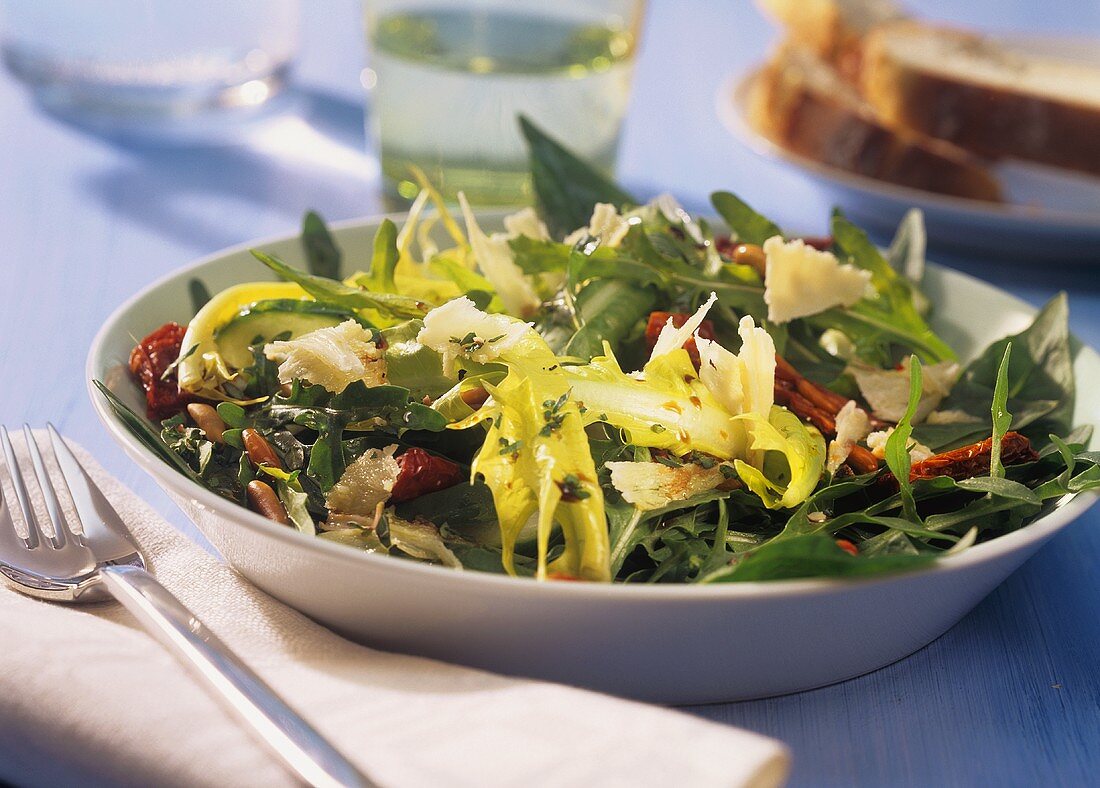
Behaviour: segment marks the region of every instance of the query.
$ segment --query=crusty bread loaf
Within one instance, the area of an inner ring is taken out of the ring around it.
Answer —
[[[953,146],[884,125],[851,85],[844,81],[833,68],[809,51],[798,47],[786,46],[779,49],[769,63],[753,77],[747,119],[756,130],[783,147],[817,161],[877,179],[924,190],[981,200],[1000,201],[1000,186],[976,158]]]
[[[863,37],[876,26],[905,18],[895,0],[757,0],[758,6],[782,26],[793,44],[810,50],[834,66],[844,78],[854,78],[858,75]]]
[[[877,26],[865,36],[860,80],[863,94],[884,122],[948,141],[990,158],[1013,157],[1100,175],[1100,67],[1081,62],[1056,60],[1023,54],[983,38],[963,32],[908,22],[895,22]]]

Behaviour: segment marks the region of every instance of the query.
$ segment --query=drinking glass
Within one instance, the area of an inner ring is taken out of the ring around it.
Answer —
[[[509,205],[530,202],[531,188],[526,152],[516,117],[523,114],[581,156],[609,173],[614,168],[623,117],[626,111],[645,0],[449,0],[365,0],[365,18],[370,64],[363,81],[372,94],[368,123],[381,163],[386,192],[392,197],[412,199],[420,188],[414,173],[417,167],[450,200],[461,190],[476,205]]]
[[[53,109],[122,116],[190,116],[209,109],[260,105],[281,88],[297,47],[298,0],[0,0],[0,47],[9,70],[31,86],[39,100]]]

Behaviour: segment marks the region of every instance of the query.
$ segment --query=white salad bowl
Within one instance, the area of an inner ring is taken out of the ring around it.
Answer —
[[[381,649],[422,655],[504,673],[552,680],[651,701],[682,704],[750,699],[814,688],[863,674],[905,657],[941,635],[1094,501],[1094,496],[1082,495],[1024,528],[909,573],[858,580],[800,580],[707,585],[610,585],[570,582],[543,583],[474,571],[458,571],[353,549],[280,526],[191,482],[142,446],[96,391],[90,389],[96,410],[110,433],[134,461],[149,472],[233,567],[264,591],[350,638]],[[107,321],[91,346],[86,376],[104,381],[140,413],[143,403],[140,391],[123,371],[133,341],[169,320],[186,323],[191,316],[188,282],[197,276],[214,292],[237,283],[274,278],[247,250],[256,246],[303,266],[303,255],[296,235],[239,246],[194,263],[160,280],[126,302]],[[995,338],[1024,329],[1036,311],[1011,295],[958,272],[931,266],[924,286],[937,310],[932,324],[967,359]],[[365,266],[379,219],[343,223],[333,229],[348,269]],[[1080,392],[1100,387],[1100,357],[1091,349],[1077,346],[1074,363]],[[1100,423],[1100,401],[1080,397],[1075,410],[1075,423]],[[500,214],[484,214],[485,226],[499,225]]]

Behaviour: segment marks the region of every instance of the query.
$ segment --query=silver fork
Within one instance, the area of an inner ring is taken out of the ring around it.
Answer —
[[[30,458],[55,536],[46,536],[37,517],[6,428],[0,425],[0,441],[16,498],[27,529],[27,537],[19,536],[0,485],[0,577],[21,593],[51,601],[82,602],[114,597],[218,699],[226,704],[294,775],[314,786],[370,786],[374,785],[256,675],[146,570],[144,558],[118,515],[52,425],[48,424],[50,444],[80,521],[83,537],[73,532],[65,518],[57,492],[29,426],[23,428]]]

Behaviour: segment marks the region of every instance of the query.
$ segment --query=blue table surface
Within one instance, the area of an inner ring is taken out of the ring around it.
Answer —
[[[184,517],[146,476],[117,449],[92,414],[83,374],[87,344],[103,320],[119,303],[144,285],[195,258],[255,237],[292,232],[306,206],[338,220],[380,212],[378,166],[363,135],[362,45],[358,3],[347,0],[303,3],[302,48],[290,112],[264,123],[248,124],[221,138],[183,143],[134,141],[82,129],[44,114],[9,75],[0,73],[0,267],[8,284],[0,319],[0,418],[9,425],[51,419],[175,524],[188,529]],[[1100,783],[1100,509],[1094,509],[1064,532],[948,633],[915,655],[869,675],[820,690],[767,700],[696,708],[692,713],[777,737],[792,746],[795,785],[1072,785]],[[760,58],[775,34],[748,2],[652,0],[622,151],[620,177],[638,192],[670,191],[698,210],[716,187],[737,190],[785,226],[821,233],[830,207],[819,189],[797,174],[754,156],[727,135],[715,117],[715,93],[723,78]],[[1070,292],[1072,330],[1087,343],[1100,347],[1100,281],[1092,264],[1069,267],[953,257],[949,264],[1000,285],[1037,306],[1062,288]],[[981,1],[943,10],[928,1],[909,5],[930,15],[989,28],[1085,32],[1100,32],[1100,4]],[[0,756],[0,778],[30,782],[33,775],[6,774]]]

